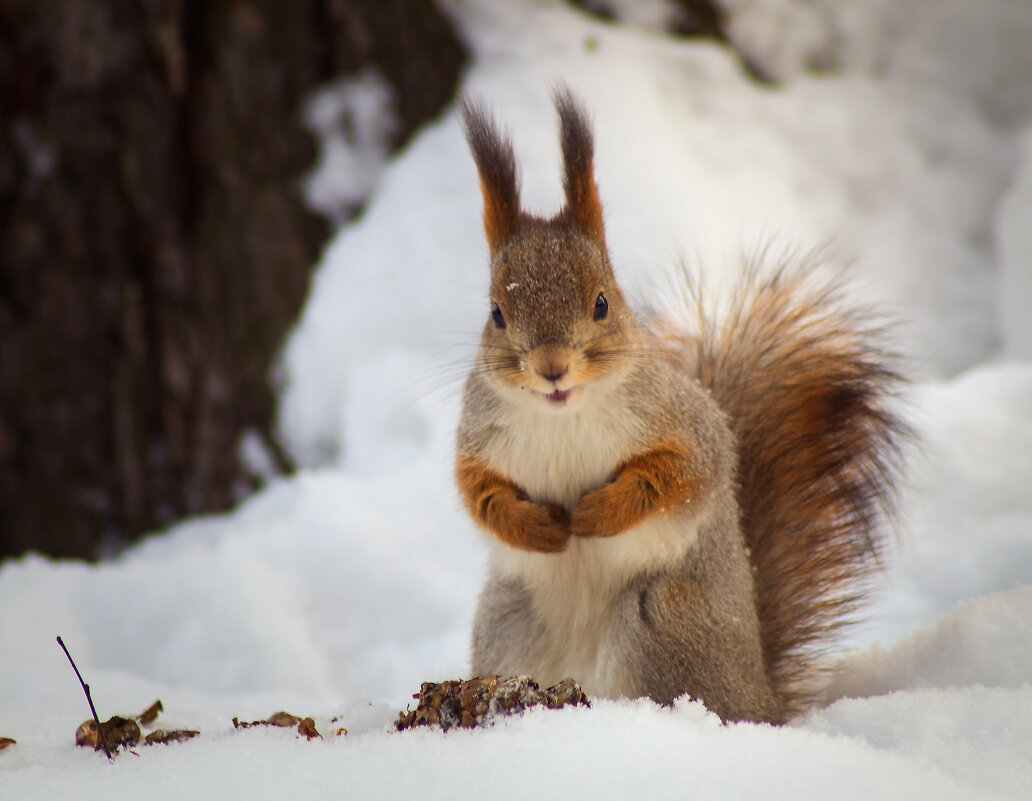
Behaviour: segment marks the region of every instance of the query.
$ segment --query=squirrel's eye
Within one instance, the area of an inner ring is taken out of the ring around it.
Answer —
[[[596,299],[593,314],[593,320],[598,321],[604,319],[608,313],[608,303],[603,293],[599,293]]]
[[[502,329],[506,328],[506,323],[498,303],[493,303],[491,309],[491,316],[494,323],[497,328]]]

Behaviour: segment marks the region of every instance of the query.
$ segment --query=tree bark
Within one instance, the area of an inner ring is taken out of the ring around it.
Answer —
[[[466,53],[433,4],[342,0],[0,0],[0,557],[31,549],[58,556],[93,557],[184,516],[225,509],[254,483],[237,457],[241,433],[254,429],[270,443],[274,400],[268,377],[280,343],[300,310],[327,225],[305,208],[298,195],[299,176],[313,163],[314,144],[298,124],[301,99],[317,84],[341,73],[373,65],[397,91],[399,124],[396,146],[452,97]]]

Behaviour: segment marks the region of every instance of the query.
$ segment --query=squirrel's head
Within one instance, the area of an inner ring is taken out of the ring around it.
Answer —
[[[627,372],[641,329],[615,281],[605,242],[602,210],[593,173],[593,138],[586,113],[565,87],[554,93],[560,126],[565,206],[549,220],[525,213],[520,207],[518,170],[510,140],[500,134],[487,110],[465,99],[462,104],[466,135],[477,167],[484,201],[484,225],[491,256],[490,298],[480,357],[485,374],[504,391],[527,398],[545,408],[560,409],[575,407],[586,390]]]

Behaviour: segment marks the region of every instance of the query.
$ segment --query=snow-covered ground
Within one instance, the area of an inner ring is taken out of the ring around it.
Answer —
[[[449,474],[461,382],[487,312],[479,190],[453,108],[375,175],[377,131],[390,130],[390,100],[369,75],[331,89],[308,110],[311,124],[325,132],[333,114],[352,113],[365,168],[321,174],[309,190],[322,208],[339,210],[373,186],[367,211],[327,246],[302,319],[283,350],[280,430],[303,471],[273,482],[230,514],[181,524],[96,567],[29,556],[0,566],[0,734],[19,741],[0,753],[2,799],[355,797],[514,798],[1032,798],[1032,209],[1032,4],[1026,0],[728,0],[734,39],[782,85],[762,88],[718,45],[675,40],[641,26],[602,24],[558,3],[451,0],[448,5],[476,53],[463,88],[487,100],[513,132],[528,207],[547,212],[559,206],[558,151],[549,90],[562,78],[591,105],[598,130],[596,166],[614,261],[624,285],[641,293],[666,285],[680,260],[698,264],[717,279],[732,275],[737,258],[768,239],[805,248],[825,243],[833,258],[851,262],[857,294],[885,302],[905,320],[899,338],[916,383],[908,403],[924,443],[908,474],[896,553],[887,561],[882,593],[842,658],[825,707],[788,727],[724,726],[694,703],[596,702],[591,709],[537,712],[479,731],[390,733],[390,724],[424,680],[467,676],[467,632],[485,560],[482,541],[460,509]],[[91,686],[101,717],[139,712],[159,696],[166,706],[160,725],[202,729],[200,739],[123,756],[114,763],[71,743],[88,707],[54,636],[62,635]],[[284,730],[234,731],[230,720],[263,718],[278,709],[314,716],[322,733],[346,725],[350,734],[309,743]],[[624,2],[640,25],[663,17],[664,2]],[[354,163],[334,140],[327,165]]]

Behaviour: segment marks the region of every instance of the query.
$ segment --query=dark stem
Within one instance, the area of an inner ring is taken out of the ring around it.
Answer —
[[[85,683],[77,667],[61,637],[57,636],[57,642],[63,650],[77,676],[84,691],[95,722],[97,726],[98,734],[101,744],[109,760],[112,759],[112,755],[107,745],[104,733],[91,696],[89,685]]]

